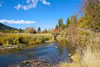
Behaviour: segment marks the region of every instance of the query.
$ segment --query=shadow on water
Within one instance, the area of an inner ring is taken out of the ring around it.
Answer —
[[[18,64],[19,64],[26,60],[33,60],[31,59],[35,60],[33,59],[43,60],[51,64],[57,64],[61,62],[62,61],[68,61],[67,54],[67,50],[70,51],[63,46],[58,44],[59,43],[54,42],[54,43],[47,44],[43,44],[35,47],[30,46],[32,47],[25,48],[14,52],[13,51],[9,53],[5,53],[0,55],[0,67],[7,67],[11,65]]]
[[[76,54],[76,47],[69,42],[65,40],[66,41],[60,41],[56,43],[60,45],[57,45],[61,48],[66,48],[67,52],[67,54],[72,54],[72,56],[75,52]],[[60,48],[60,50],[61,50],[61,49]]]

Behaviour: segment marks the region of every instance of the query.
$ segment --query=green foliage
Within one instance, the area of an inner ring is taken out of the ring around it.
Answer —
[[[65,29],[66,27],[66,25],[64,23],[62,26],[62,29]]]
[[[70,20],[68,16],[66,23],[66,27],[68,27],[70,24]]]
[[[48,30],[46,29],[41,32],[43,33],[48,33]]]
[[[55,29],[60,28],[58,27],[60,26],[56,25]]]
[[[73,24],[77,24],[77,14],[73,15],[71,17],[71,22],[69,23]]]
[[[59,28],[62,28],[63,24],[63,19],[61,17],[58,21],[59,25]]]
[[[18,32],[21,33],[24,31],[22,29],[18,29]]]
[[[91,34],[89,32],[85,31],[79,31],[79,34],[83,36],[89,36]]]
[[[93,31],[98,32],[100,31],[100,0],[86,0],[88,1],[84,0],[83,1],[83,5],[84,3],[83,9],[84,13],[83,18],[83,23],[82,21],[83,24],[82,26],[84,29],[84,26],[87,26],[85,28],[87,29],[89,29]]]
[[[41,33],[41,28],[40,27],[37,29],[39,33],[40,31]]]
[[[8,32],[9,31],[14,30],[18,30],[16,28],[10,27],[4,24],[0,23],[0,31]]]
[[[4,46],[15,45],[21,45],[26,44],[27,45],[31,44],[44,43],[44,42],[52,39],[53,38],[52,35],[47,34],[49,35],[45,35],[39,34],[41,35],[33,34],[35,35],[31,34],[6,34],[4,35],[0,34],[1,38],[0,36],[0,46]]]

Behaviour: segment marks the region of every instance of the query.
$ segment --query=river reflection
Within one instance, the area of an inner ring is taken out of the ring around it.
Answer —
[[[67,49],[63,47],[55,42],[54,43],[48,44],[44,44],[40,46],[35,47],[31,48],[33,47],[29,48],[25,48],[20,50],[16,52],[6,53],[1,54],[0,57],[0,67],[7,67],[15,64],[19,64],[26,60],[33,60],[31,59],[35,60],[34,59],[44,60],[49,63],[52,64],[56,64],[62,61],[68,61],[67,54]]]
[[[59,49],[60,47],[59,52],[60,52],[64,51],[62,50],[64,47],[67,52],[67,54],[72,54],[72,56],[75,52],[76,54],[76,49],[75,45],[72,45],[71,42],[64,41],[58,42],[57,42]]]

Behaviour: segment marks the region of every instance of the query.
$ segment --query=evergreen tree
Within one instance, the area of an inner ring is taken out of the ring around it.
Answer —
[[[70,24],[74,23],[73,22],[73,16],[71,16]]]
[[[19,33],[22,33],[24,31],[21,29],[22,28],[18,29]]]
[[[46,29],[41,32],[43,33],[48,33],[48,30]]]
[[[57,28],[55,29],[59,28],[57,24],[55,28]]]
[[[64,23],[62,26],[62,29],[65,29],[66,27],[66,25]]]
[[[38,31],[39,32],[41,32],[41,28],[39,26]]]
[[[72,25],[73,24],[77,24],[77,14],[73,15],[72,14],[71,20]]]
[[[58,22],[59,24],[59,28],[62,28],[63,24],[63,19],[61,17]]]
[[[68,27],[70,24],[70,20],[68,16],[66,23],[66,27]]]

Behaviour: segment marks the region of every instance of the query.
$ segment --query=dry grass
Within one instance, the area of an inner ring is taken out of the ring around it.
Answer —
[[[100,67],[100,37],[99,33],[94,33],[90,31],[91,32],[84,30],[73,30],[69,32],[68,30],[66,33],[66,37],[65,38],[69,41],[70,39],[70,42],[73,42],[71,43],[77,46],[78,46],[77,50],[77,54],[76,52],[72,57],[73,61],[72,63],[63,62],[58,65],[58,67]],[[64,34],[63,37],[65,36]]]
[[[59,67],[100,67],[100,50],[95,49],[94,51],[89,48],[83,51],[83,55],[79,55],[81,56],[80,60],[76,61],[71,62],[73,63],[68,63],[64,62],[60,64],[59,63]],[[79,58],[76,57],[72,60],[77,59]]]

